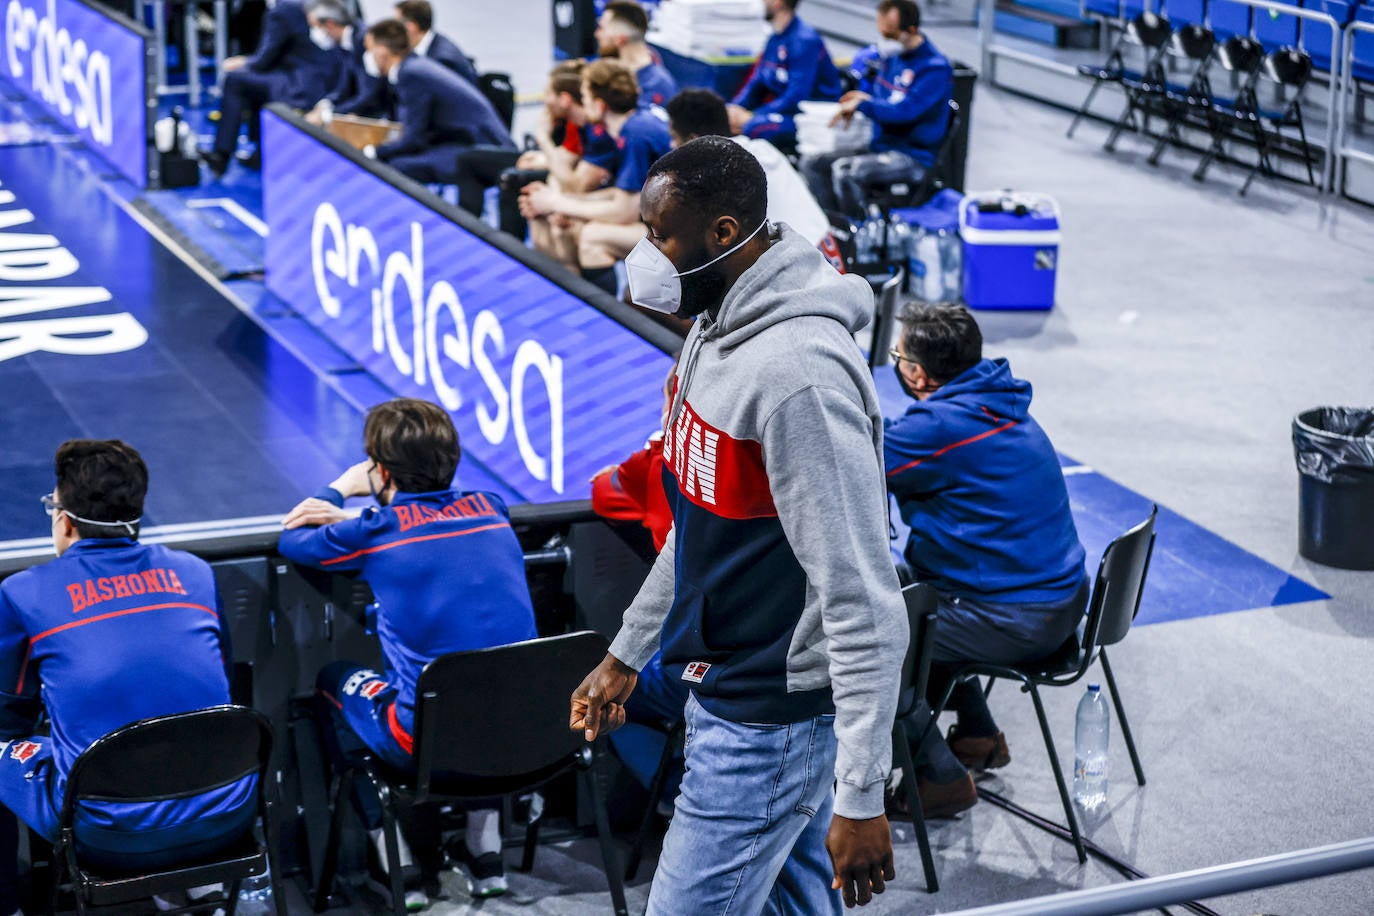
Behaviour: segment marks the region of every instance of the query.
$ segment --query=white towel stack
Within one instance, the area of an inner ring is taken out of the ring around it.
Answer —
[[[838,112],[839,102],[806,101],[800,103],[800,112],[795,119],[798,141],[798,151],[803,155],[813,155],[833,153],[859,153],[867,150],[872,137],[871,122],[862,114],[856,113],[848,125],[841,122],[834,127],[829,125]]]
[[[648,40],[652,43],[689,57],[704,58],[742,56],[757,56],[767,38],[768,30],[763,17],[763,4],[758,0],[663,0],[657,8]]]

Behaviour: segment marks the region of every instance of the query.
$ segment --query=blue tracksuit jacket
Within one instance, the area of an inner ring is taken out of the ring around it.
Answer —
[[[415,684],[425,664],[438,656],[454,652],[493,647],[536,638],[534,615],[525,575],[522,550],[510,524],[508,509],[497,495],[480,491],[445,490],[429,493],[397,493],[387,507],[365,509],[361,517],[319,528],[301,528],[283,532],[278,548],[282,555],[296,562],[328,570],[360,572],[378,600],[377,629],[386,662],[385,680],[398,689],[392,725],[405,733],[395,736],[403,747],[409,744],[414,725]],[[342,506],[340,493],[326,487],[316,496]]]
[[[214,577],[207,563],[189,554],[124,538],[79,540],[58,558],[0,581],[0,738],[29,736],[40,707],[46,707],[52,726],[53,759],[58,770],[53,796],[60,801],[68,770],[78,755],[96,739],[137,720],[230,703],[227,669],[232,660],[227,626],[221,615]],[[176,825],[239,809],[251,796],[253,776],[229,786],[189,799],[140,805],[108,804],[89,809],[102,826],[131,831]]]
[[[783,31],[770,36],[751,76],[731,102],[755,113],[743,132],[748,136],[766,138],[775,133],[795,133],[791,120],[799,111],[800,102],[810,100],[836,100],[841,96],[842,86],[840,74],[831,59],[820,35],[811,26],[795,17]]]
[[[1005,359],[985,359],[884,425],[884,449],[888,485],[911,532],[904,556],[920,580],[930,582],[943,593],[1004,603],[1049,602],[1070,599],[1084,578],[1084,551],[1079,541],[1060,464],[1048,437],[1028,412],[1032,393],[1030,383],[1013,377]]]
[[[947,130],[949,101],[953,91],[953,71],[950,63],[927,38],[913,50],[885,59],[870,92],[872,98],[861,103],[857,109],[874,122],[871,150],[875,152],[898,151],[908,153],[924,165],[931,165]]]

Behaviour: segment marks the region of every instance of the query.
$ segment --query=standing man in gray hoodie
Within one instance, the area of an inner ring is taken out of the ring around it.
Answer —
[[[664,439],[665,483],[675,526],[603,662],[573,694],[571,724],[590,739],[621,724],[637,672],[661,645],[664,672],[692,690],[685,709],[687,770],[649,898],[648,913],[833,913],[866,902],[896,875],[882,793],[890,762],[891,730],[907,633],[904,609],[887,545],[881,415],[871,376],[851,335],[870,321],[873,297],[863,280],[838,275],[819,252],[786,226],[766,223],[766,178],[755,157],[725,138],[705,136],[661,157],[649,172],[640,204],[647,235],[626,260],[631,297],[641,305],[697,320],[684,345]]]

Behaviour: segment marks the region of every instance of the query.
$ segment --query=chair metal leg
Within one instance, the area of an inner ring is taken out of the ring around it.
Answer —
[[[617,916],[628,916],[621,870],[618,863],[608,816],[599,781],[598,765],[600,756],[596,745],[592,745],[590,765],[583,772],[594,812],[599,843],[614,909]]]
[[[938,893],[939,884],[918,791],[917,778],[907,733],[903,723],[895,722],[893,733],[893,752],[902,774],[902,779],[925,877],[928,893]]]
[[[61,885],[64,872],[61,858],[63,851],[60,846],[55,846],[51,854],[51,859],[49,867],[49,874],[51,883],[47,916],[55,916],[60,902]]]
[[[1099,660],[1101,664],[1125,742],[1132,762],[1138,785],[1143,786],[1147,783],[1120,696],[1117,687],[1105,650],[1100,650],[1099,655]]]
[[[1128,100],[1126,108],[1116,122],[1103,145],[1103,149],[1109,152],[1115,152],[1115,145],[1119,137],[1128,124],[1134,127],[1134,111],[1136,107],[1136,101],[1128,95]]]
[[[352,774],[347,770],[336,775],[333,789],[331,793],[331,811],[330,826],[315,892],[313,903],[314,912],[321,913],[328,909],[330,896],[336,871],[342,832],[342,821],[344,814],[344,801],[345,787],[351,782]]]
[[[269,885],[273,898],[276,916],[288,916],[284,892],[280,883],[281,865],[278,853],[279,848],[276,827],[276,817],[273,804],[268,802],[263,825],[264,847],[269,869]],[[227,916],[233,916],[232,910]]]
[[[532,814],[527,822],[521,861],[518,871],[527,872],[532,870],[537,849],[539,833],[543,815],[542,810],[537,817]]]
[[[649,839],[657,809],[657,805],[666,781],[668,770],[672,763],[685,728],[684,723],[679,723],[666,734],[665,745],[649,789],[649,797],[639,827],[635,842],[631,847],[625,870],[624,880],[629,881],[634,879],[642,859],[643,850]]]
[[[403,869],[400,860],[399,830],[392,793],[385,783],[373,779],[382,810],[382,827],[387,857],[387,868],[394,916],[407,916],[405,897]]]
[[[1255,177],[1262,172],[1272,177],[1276,174],[1268,156],[1268,145],[1264,135],[1264,128],[1257,123],[1253,127],[1254,138],[1256,144],[1257,158],[1239,192],[1240,196],[1245,196]]]
[[[1081,107],[1076,113],[1066,133],[1066,138],[1072,138],[1076,127],[1088,111],[1092,101],[1102,84],[1102,80],[1095,79],[1091,88]]]
[[[1028,680],[1025,682],[1025,689],[1031,695],[1063,806],[1066,814],[1074,845],[1080,864],[1086,864],[1087,858],[1078,821],[1058,757],[1054,742],[1038,691],[1034,683]]]
[[[1312,159],[1310,147],[1305,132],[1303,120],[1300,109],[1295,109],[1297,114],[1296,123],[1299,132],[1303,155],[1304,162],[1308,175],[1309,183],[1315,187],[1317,182],[1312,167]],[[1335,152],[1328,152],[1327,155],[1333,155]]]

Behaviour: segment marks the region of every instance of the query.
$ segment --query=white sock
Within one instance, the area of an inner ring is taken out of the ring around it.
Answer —
[[[468,849],[474,857],[488,853],[500,852],[502,848],[500,828],[500,811],[496,809],[478,809],[468,811],[465,841]]]
[[[370,830],[370,836],[377,850],[382,869],[385,873],[390,874],[390,870],[384,833],[381,828]],[[403,833],[398,830],[398,848],[401,867],[406,868],[413,864],[411,853]]]

